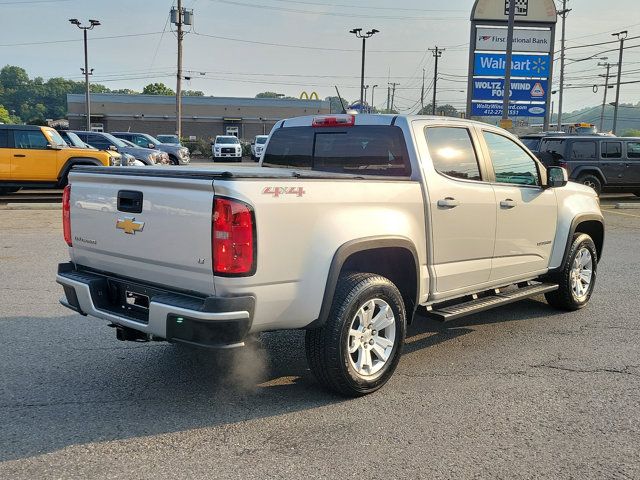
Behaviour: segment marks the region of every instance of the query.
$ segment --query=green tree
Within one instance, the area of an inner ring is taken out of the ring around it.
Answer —
[[[0,123],[7,124],[13,123],[9,112],[4,106],[0,105]]]
[[[148,95],[160,95],[175,96],[175,92],[168,87],[163,83],[151,83],[144,87],[142,93]]]
[[[133,95],[141,93],[134,90],[126,88],[122,89],[112,90],[111,93],[120,94],[122,94]]]
[[[440,116],[455,117],[459,117],[459,112],[456,108],[449,104],[444,104],[446,105],[441,105],[436,107],[436,115]],[[418,115],[432,115],[433,105],[429,104],[419,111]]]
[[[197,90],[184,90],[180,93],[182,93],[182,96],[204,96],[204,92]]]
[[[623,134],[624,137],[640,137],[640,129],[627,129]]]

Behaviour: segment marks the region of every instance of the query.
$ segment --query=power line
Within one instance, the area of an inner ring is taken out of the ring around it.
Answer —
[[[33,42],[16,43],[8,44],[0,44],[0,47],[13,47],[20,46],[43,45],[52,44],[67,43],[71,43],[82,42],[82,39],[69,39],[67,40],[53,40]],[[122,38],[138,37],[145,36],[158,35],[164,32],[147,32],[149,33],[144,33],[128,34],[97,37],[92,37],[92,41],[95,40],[102,40]]]

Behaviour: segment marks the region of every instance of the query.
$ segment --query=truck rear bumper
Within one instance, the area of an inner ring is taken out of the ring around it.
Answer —
[[[147,335],[149,339],[154,338],[206,347],[225,348],[241,345],[251,327],[255,303],[255,297],[196,297],[104,274],[80,270],[72,263],[59,264],[56,281],[64,287],[66,299],[60,299],[63,305],[83,315],[88,315],[109,321],[117,326],[130,328]]]

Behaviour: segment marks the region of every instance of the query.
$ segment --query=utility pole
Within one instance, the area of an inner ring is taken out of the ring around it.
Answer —
[[[366,40],[375,34],[380,32],[376,29],[373,29],[363,34],[362,32],[362,28],[354,28],[348,32],[354,34],[358,38],[362,39],[362,51],[361,74],[360,97],[360,104],[362,110],[364,107],[364,87],[365,65]]]
[[[612,132],[615,136],[617,133],[617,128],[619,108],[620,95],[621,81],[621,77],[623,64],[623,60],[624,42],[628,35],[628,31],[622,31],[611,35],[618,37],[620,44],[618,66],[617,83],[616,96],[615,100],[614,113]]]
[[[396,82],[393,82],[389,85],[391,85],[391,89],[392,93],[391,94],[391,106],[388,110],[389,114],[394,108],[394,102],[396,86],[400,84]]]
[[[606,67],[605,82],[603,101],[602,106],[600,120],[599,128],[600,132],[604,131],[604,117],[605,113],[607,96],[609,85],[610,69],[612,64],[608,62],[603,63],[598,63],[598,66],[602,66]]]
[[[88,26],[82,26],[81,22],[77,19],[73,18],[68,20],[72,24],[83,30],[84,48],[84,62],[85,66],[82,70],[85,76],[85,104],[86,126],[86,131],[91,131],[90,85],[88,76],[92,74],[93,69],[89,70],[88,65],[88,36],[87,32],[97,26],[102,25],[98,20],[90,19]]]
[[[566,8],[567,4],[567,0],[563,0],[563,9],[556,13],[562,16],[561,52],[560,65],[560,78],[559,91],[558,108],[557,131],[562,131],[563,96],[564,92],[565,55],[566,27],[566,16],[572,10]]]
[[[437,88],[438,66],[438,60],[442,55],[445,49],[441,49],[437,46],[433,49],[428,50],[432,52],[435,59],[433,86],[432,115],[436,115],[436,110]]]
[[[176,25],[177,29],[177,63],[176,86],[176,134],[180,139],[182,136],[182,76],[182,61],[183,51],[182,46],[185,33],[183,27],[192,25],[193,15],[193,11],[182,8],[182,0],[177,0],[177,7],[172,8],[170,14],[170,19],[172,24]]]
[[[505,76],[503,88],[503,104],[501,126],[503,128],[512,128],[512,123],[509,118],[509,108],[511,92],[511,78],[512,62],[513,42],[515,18],[515,12],[516,8],[515,4],[515,0],[509,0],[509,8],[508,23],[505,68]]]
[[[425,85],[425,70],[423,67],[422,78],[421,97],[421,108],[420,115],[424,114],[424,105]]]
[[[390,113],[390,104],[391,92],[391,88],[390,83],[388,83],[387,96],[387,102],[386,109],[386,113]]]

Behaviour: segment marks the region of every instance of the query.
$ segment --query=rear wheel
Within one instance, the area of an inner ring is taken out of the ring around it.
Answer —
[[[594,242],[588,234],[575,234],[567,258],[561,271],[550,277],[551,281],[558,283],[559,289],[544,295],[550,305],[559,309],[573,311],[584,307],[588,302],[592,294],[596,279],[597,265],[597,252]]]
[[[602,183],[599,178],[592,174],[588,174],[579,177],[578,182],[590,187],[595,190],[598,195],[602,192]]]
[[[179,161],[178,160],[175,156],[171,155],[169,157],[169,163],[172,165],[179,165]]]
[[[325,325],[319,329],[308,330],[306,334],[306,352],[309,366],[320,383],[325,387],[347,396],[361,396],[375,391],[383,386],[390,378],[398,364],[405,336],[406,326],[406,315],[402,296],[395,285],[385,277],[368,273],[352,273],[341,276],[338,283],[332,307]]]

